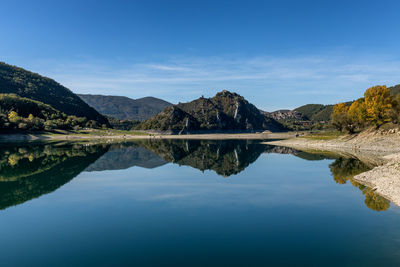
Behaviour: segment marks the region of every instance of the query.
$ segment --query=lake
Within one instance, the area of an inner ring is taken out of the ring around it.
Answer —
[[[188,266],[220,265],[227,266],[305,265],[318,266],[340,265],[363,266],[370,265],[393,266],[400,264],[400,209],[370,189],[354,181],[351,177],[373,167],[354,158],[345,158],[329,153],[321,154],[309,153],[287,148],[264,145],[256,141],[141,140],[119,144],[40,143],[0,144],[0,261],[2,266],[122,266],[126,265],[147,266],[173,265]]]

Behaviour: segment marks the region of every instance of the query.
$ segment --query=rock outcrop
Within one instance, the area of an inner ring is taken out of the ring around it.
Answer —
[[[250,132],[266,130],[276,132],[286,130],[283,126],[275,120],[263,114],[253,105],[239,95],[225,90],[210,98],[206,98],[202,97],[191,102],[185,103],[181,103],[166,108],[162,112],[138,125],[136,129],[145,130],[151,130],[167,132],[178,134],[200,132],[222,132],[233,131]]]

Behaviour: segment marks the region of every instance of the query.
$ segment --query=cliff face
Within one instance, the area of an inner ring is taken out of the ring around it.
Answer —
[[[273,119],[263,114],[253,105],[238,94],[227,91],[223,91],[211,98],[206,98],[202,97],[191,102],[178,104],[167,108],[157,115],[152,118],[141,123],[137,128],[144,130],[148,130],[169,131],[173,133],[180,133],[202,131],[255,131],[260,130],[281,131],[285,128]]]

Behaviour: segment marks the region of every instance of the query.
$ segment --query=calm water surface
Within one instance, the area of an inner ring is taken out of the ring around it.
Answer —
[[[343,158],[330,154],[322,155],[312,154],[285,148],[269,146],[250,141],[147,141],[108,145],[64,144],[2,144],[0,148],[0,261],[2,266],[121,266],[125,265],[148,266],[169,265],[196,266],[213,265],[233,266],[300,265],[315,266],[340,265],[363,266],[370,265],[395,266],[400,264],[400,209],[368,188],[353,181],[352,177],[374,166],[352,158]]]

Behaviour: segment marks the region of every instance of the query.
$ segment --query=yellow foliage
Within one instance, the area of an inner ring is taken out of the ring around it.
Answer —
[[[348,113],[349,107],[344,103],[340,103],[333,106],[333,112],[331,116],[331,121],[332,125],[336,127],[337,129],[341,131],[344,129],[348,129],[349,124]]]
[[[390,93],[389,89],[385,86],[375,86],[366,90],[365,95],[364,93],[366,114],[367,114],[366,120],[373,122],[374,124],[378,126],[386,122],[390,121],[390,112],[394,105],[394,100]]]
[[[347,114],[347,113],[349,109],[349,107],[344,103],[340,103],[335,105],[334,104],[333,113],[337,115],[342,114]]]
[[[356,123],[360,125],[361,125],[365,122],[367,117],[367,113],[365,105],[365,102],[363,98],[361,98],[356,101],[355,100],[349,108],[348,113],[348,114],[351,120]]]
[[[34,119],[34,116],[31,114],[29,114],[28,119],[31,123]]]
[[[344,103],[336,104],[333,108],[333,112],[331,116],[331,122],[333,126],[340,130],[344,129],[351,133],[358,129],[362,129],[365,125],[373,125],[378,127],[385,123],[390,122],[396,123],[400,120],[399,109],[399,104],[400,98],[395,100],[386,86],[375,86],[366,90],[364,94],[364,98],[361,98],[355,101],[349,106]]]
[[[17,123],[20,119],[20,118],[17,112],[13,111],[11,111],[10,113],[9,111],[8,117],[9,121],[13,123]]]
[[[15,166],[18,162],[19,161],[19,157],[15,154],[11,154],[8,159],[8,163],[12,166]]]

